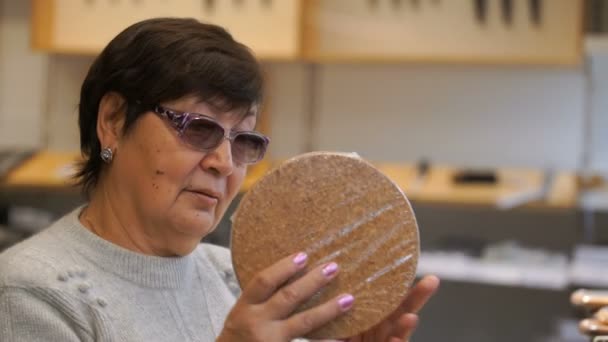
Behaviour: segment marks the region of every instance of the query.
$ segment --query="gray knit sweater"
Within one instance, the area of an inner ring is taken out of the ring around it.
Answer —
[[[203,243],[189,256],[170,258],[146,256],[129,251],[100,238],[81,225],[78,219],[79,208],[61,219],[48,229],[0,254],[0,341],[14,342],[27,341],[126,341],[130,342],[177,341],[214,341],[222,329],[224,320],[233,304],[239,290],[234,277],[228,249]]]

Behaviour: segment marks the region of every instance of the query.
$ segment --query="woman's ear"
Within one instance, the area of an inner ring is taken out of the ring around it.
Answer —
[[[104,95],[99,103],[97,121],[97,134],[102,148],[108,147],[114,151],[117,147],[118,143],[122,134],[123,127],[125,120],[126,101],[123,96],[115,92],[109,92]]]

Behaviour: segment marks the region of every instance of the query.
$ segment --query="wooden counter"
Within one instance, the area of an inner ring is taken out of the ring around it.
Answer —
[[[41,151],[25,162],[15,170],[8,174],[4,181],[0,182],[0,188],[4,188],[14,190],[24,189],[25,190],[66,190],[72,188],[73,181],[71,177],[76,170],[75,165],[80,159],[80,154],[77,152]],[[270,163],[266,161],[265,161],[250,167],[248,173],[241,190],[246,191],[268,170]]]
[[[11,188],[39,188],[43,189],[60,188],[67,188],[71,187],[71,176],[76,170],[75,165],[80,159],[80,154],[75,152],[45,151],[40,151],[16,169],[8,174],[4,181],[0,183],[0,186]]]
[[[567,209],[576,207],[578,202],[578,192],[576,176],[573,172],[557,172],[546,188],[543,189],[546,175],[539,169],[501,169],[497,170],[498,184],[455,184],[452,180],[457,168],[441,165],[434,165],[424,177],[419,177],[415,166],[410,164],[396,163],[374,163],[379,169],[401,187],[410,200],[422,203],[454,205],[471,205],[488,206],[506,209],[519,206],[545,208]],[[0,185],[1,188],[16,189],[70,189],[71,176],[75,170],[74,164],[80,159],[78,152],[41,151],[8,175]],[[246,191],[277,163],[264,161],[250,167],[241,190]]]
[[[498,182],[494,184],[458,184],[453,182],[454,175],[458,172],[457,168],[439,165],[433,166],[425,176],[418,176],[415,166],[390,163],[376,163],[377,167],[403,189],[409,199],[422,203],[428,203],[452,205],[471,205],[492,206],[503,209],[507,209],[523,205],[527,207],[563,208],[574,208],[577,204],[577,198],[578,194],[575,174],[571,172],[558,172],[549,182],[547,189],[543,189],[546,176],[541,170],[531,169],[498,169],[497,174]]]

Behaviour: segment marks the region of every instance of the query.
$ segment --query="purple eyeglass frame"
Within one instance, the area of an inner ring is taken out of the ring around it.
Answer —
[[[154,113],[167,120],[178,133],[180,137],[187,145],[204,152],[212,151],[220,145],[223,139],[226,139],[231,142],[231,148],[233,148],[235,139],[240,135],[253,135],[262,139],[264,143],[262,151],[256,160],[250,161],[237,161],[246,164],[254,164],[263,159],[267,149],[267,147],[270,142],[270,138],[256,131],[229,131],[213,118],[207,115],[197,113],[183,112],[156,105],[153,110]],[[183,134],[187,126],[194,120],[205,120],[215,124],[223,130],[223,138],[217,141],[219,142],[210,148],[202,148],[195,145],[184,139]]]

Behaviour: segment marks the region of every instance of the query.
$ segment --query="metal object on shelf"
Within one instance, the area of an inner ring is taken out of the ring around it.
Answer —
[[[494,170],[490,169],[487,170],[483,169],[463,169],[456,172],[453,176],[452,180],[454,184],[489,184],[493,185],[499,183],[500,181],[498,173]]]
[[[203,0],[203,7],[205,11],[210,12],[214,10],[215,6],[216,5],[215,0]]]
[[[486,23],[487,9],[487,0],[473,0],[475,15],[477,22],[482,25]]]
[[[513,18],[513,0],[501,0],[501,6],[502,18],[505,25],[509,27],[512,26]]]
[[[542,21],[543,0],[528,0],[528,8],[529,20],[537,27],[541,25]],[[500,0],[500,6],[502,21],[508,27],[512,27],[514,20],[514,8],[515,4],[514,0]],[[487,20],[488,8],[488,0],[473,0],[476,19],[479,24],[485,24]]]
[[[422,2],[421,0],[389,0],[391,5],[394,10],[398,10],[402,9],[404,4],[406,1],[409,3],[409,7],[414,10],[418,10],[421,6]],[[371,9],[376,9],[381,5],[381,0],[367,0],[368,4]],[[434,6],[438,6],[441,4],[441,0],[428,0]],[[271,0],[261,0],[267,2],[271,2]]]
[[[542,0],[529,0],[528,5],[529,3],[529,14],[531,22],[536,26],[541,26],[542,20],[542,9],[543,7]]]
[[[585,3],[586,31],[586,32],[591,33],[604,33],[608,32],[608,0],[586,0]]]

